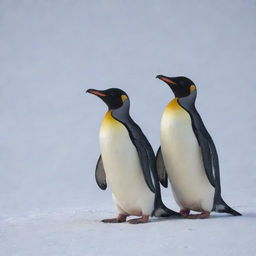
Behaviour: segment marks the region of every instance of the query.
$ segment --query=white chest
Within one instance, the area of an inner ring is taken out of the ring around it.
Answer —
[[[103,163],[107,178],[107,182],[111,189],[117,204],[119,208],[122,208],[125,212],[132,213],[135,215],[141,215],[133,213],[139,213],[147,211],[150,215],[153,209],[154,194],[150,191],[145,182],[140,162],[137,151],[130,138],[128,131],[124,125],[113,119],[105,117],[100,130],[100,147]]]
[[[194,133],[192,127],[190,115],[175,101],[170,103],[167,107],[162,117],[161,124],[161,147],[164,161],[176,200],[180,207],[201,211],[200,210],[207,208],[206,210],[211,210],[213,202],[214,189],[210,184],[206,175],[203,164],[201,150]]]

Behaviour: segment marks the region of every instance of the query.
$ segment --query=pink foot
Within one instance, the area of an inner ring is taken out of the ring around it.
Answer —
[[[189,216],[190,210],[188,209],[181,209],[180,212],[181,215],[185,217]]]
[[[187,216],[187,218],[192,219],[204,219],[209,218],[210,214],[210,212],[206,211],[201,212],[203,213],[197,214],[191,214]]]
[[[107,223],[119,223],[126,222],[126,219],[128,215],[119,214],[117,218],[105,219],[102,220],[102,222]]]
[[[140,224],[148,222],[149,218],[149,216],[147,215],[142,215],[142,217],[134,219],[129,220],[127,221],[131,224]]]

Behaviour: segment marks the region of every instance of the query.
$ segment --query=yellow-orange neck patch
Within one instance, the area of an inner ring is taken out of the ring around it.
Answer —
[[[121,123],[114,118],[113,117],[111,113],[112,113],[112,110],[110,110],[107,112],[106,113],[103,120],[102,125],[103,126],[111,125],[112,126],[122,125]]]
[[[123,94],[124,95],[121,95],[122,102],[124,102],[127,98],[127,96]]]
[[[190,92],[194,91],[195,89],[196,91],[196,86],[195,85],[191,85],[190,88]]]
[[[178,102],[178,98],[174,98],[167,106],[166,109],[173,110],[179,110],[181,108]]]

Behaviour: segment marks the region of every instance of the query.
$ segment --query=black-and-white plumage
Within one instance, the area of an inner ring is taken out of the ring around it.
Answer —
[[[196,92],[196,88],[193,82],[189,79],[182,77],[171,78],[159,75],[158,78],[166,82],[172,89],[176,97],[167,106],[163,114],[161,122],[161,146],[158,151],[157,156],[157,163],[159,178],[162,185],[167,186],[167,176],[169,177],[176,200],[182,210],[190,210],[211,212],[213,210],[219,212],[225,212],[236,216],[241,214],[230,207],[225,203],[221,196],[221,192],[219,168],[219,164],[217,151],[213,141],[195,107]]]
[[[165,216],[178,215],[177,213],[165,207],[161,199],[160,186],[157,173],[155,157],[153,150],[150,144],[140,128],[132,119],[129,114],[129,108],[130,102],[126,93],[119,89],[110,89],[101,91],[90,89],[88,91],[102,98],[108,105],[109,109],[104,118],[100,130],[100,148],[101,154],[96,167],[96,179],[97,183],[101,189],[106,189],[108,184],[112,191],[112,196],[119,213],[123,215],[146,215]]]

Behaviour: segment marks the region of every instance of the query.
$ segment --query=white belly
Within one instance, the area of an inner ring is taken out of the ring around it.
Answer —
[[[106,173],[107,183],[111,188],[114,200],[119,212],[134,215],[143,215],[141,214],[149,215],[153,212],[154,204],[154,194],[149,189],[145,182],[143,174],[136,149],[131,140],[125,126],[118,122],[113,120],[111,121],[103,121],[100,131],[100,147],[104,168]]]
[[[175,198],[180,207],[184,209],[189,209],[197,211],[206,210],[210,212],[213,206],[214,188],[209,182],[204,169],[201,151],[193,131],[189,114],[183,109],[176,106],[176,108],[171,107],[167,107],[162,117],[161,124],[161,148],[165,165]]]

